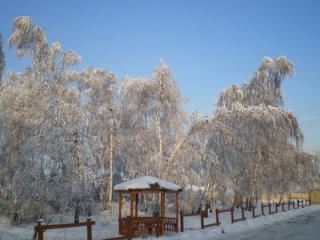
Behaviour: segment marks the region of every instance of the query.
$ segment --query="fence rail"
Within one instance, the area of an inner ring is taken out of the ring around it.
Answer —
[[[92,225],[96,224],[95,223],[95,221],[91,221],[90,217],[89,219],[88,217],[87,221],[78,223],[74,223],[58,224],[52,224],[44,225],[42,224],[42,220],[38,220],[37,224],[35,227],[36,237],[37,235],[37,240],[44,240],[44,233],[46,230],[53,229],[69,228],[82,227],[87,227],[87,240],[92,240]]]

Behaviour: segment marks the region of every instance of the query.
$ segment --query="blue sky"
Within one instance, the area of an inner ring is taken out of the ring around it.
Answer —
[[[0,16],[0,29],[5,44],[6,70],[21,70],[27,65],[26,61],[16,58],[14,49],[8,49],[7,40],[11,33],[13,18],[24,15],[32,16],[34,22],[45,30],[50,42],[59,41],[65,49],[74,49],[84,58],[79,67],[92,66],[101,67],[113,71],[120,81],[126,73],[134,77],[151,75],[160,58],[165,59],[175,72],[177,83],[186,101],[185,110],[198,109],[206,115],[213,112],[212,102],[216,100],[219,92],[228,84],[245,82],[258,67],[263,56],[285,55],[295,63],[295,75],[284,82],[283,88],[285,100],[285,106],[295,112],[299,119],[305,136],[305,149],[320,149],[320,73],[320,1],[268,0],[209,1],[195,0],[191,1],[155,0],[74,1],[26,1],[8,0],[1,3]]]

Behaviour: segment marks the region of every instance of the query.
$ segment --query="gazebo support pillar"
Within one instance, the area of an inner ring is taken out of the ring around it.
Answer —
[[[136,193],[135,196],[135,217],[138,217],[138,193]]]
[[[134,193],[132,192],[130,192],[130,217],[133,217],[133,211],[134,197]]]
[[[161,192],[160,197],[160,211],[161,225],[160,232],[161,230],[161,235],[163,235],[164,231],[164,225],[165,209],[165,193],[163,192]]]
[[[176,224],[175,231],[178,232],[179,232],[179,194],[180,193],[176,192]]]
[[[119,229],[118,227],[119,235],[122,231],[122,227],[120,223],[121,219],[122,203],[122,194],[119,190],[118,194],[119,192],[118,197],[118,207],[119,205],[118,209],[118,213],[119,223],[118,225]]]

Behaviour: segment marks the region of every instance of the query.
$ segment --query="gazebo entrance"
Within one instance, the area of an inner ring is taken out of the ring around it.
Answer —
[[[163,235],[165,231],[173,231],[178,232],[179,206],[179,194],[182,190],[178,185],[156,178],[147,176],[128,181],[117,185],[113,188],[118,192],[119,210],[119,234],[123,235],[129,238],[141,236],[143,237],[152,234],[158,236]],[[139,216],[138,211],[138,197],[147,194],[154,194],[158,196],[160,200],[160,206],[159,213],[152,216]],[[175,194],[175,216],[169,217],[165,217],[165,202],[167,193],[171,193]],[[122,217],[122,202],[123,198],[127,193],[130,197],[130,214],[126,217]]]

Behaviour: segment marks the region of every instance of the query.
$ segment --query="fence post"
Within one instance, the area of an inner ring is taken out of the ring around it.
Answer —
[[[220,225],[219,218],[219,211],[220,210],[216,209],[216,223],[218,227]]]
[[[245,216],[244,209],[245,208],[241,207],[242,215],[242,219],[245,219]]]
[[[255,216],[255,206],[253,206],[252,209],[252,218],[256,217]]]
[[[262,202],[261,205],[261,211],[262,215],[266,215],[264,213],[264,206]]]
[[[277,202],[275,205],[276,213],[278,213],[278,209],[279,205]]]
[[[304,200],[302,200],[302,208],[304,208]]]
[[[234,223],[234,207],[232,207],[231,210],[231,223]]]
[[[271,213],[271,204],[269,202],[268,206],[269,212],[269,216]]]
[[[204,211],[202,210],[200,211],[201,225],[201,229],[204,229]]]
[[[87,218],[87,240],[92,240],[92,227],[91,218]]]
[[[42,240],[44,239],[43,236],[44,231],[42,225],[42,221],[40,218],[37,222],[37,228],[36,226],[38,238],[37,240]]]
[[[285,203],[284,202],[280,203],[282,204],[282,211],[284,212],[285,211],[284,206]]]
[[[180,231],[183,232],[184,232],[184,220],[183,211],[180,211]]]
[[[308,203],[309,206],[312,205],[311,191],[309,191],[308,201],[309,205]]]

